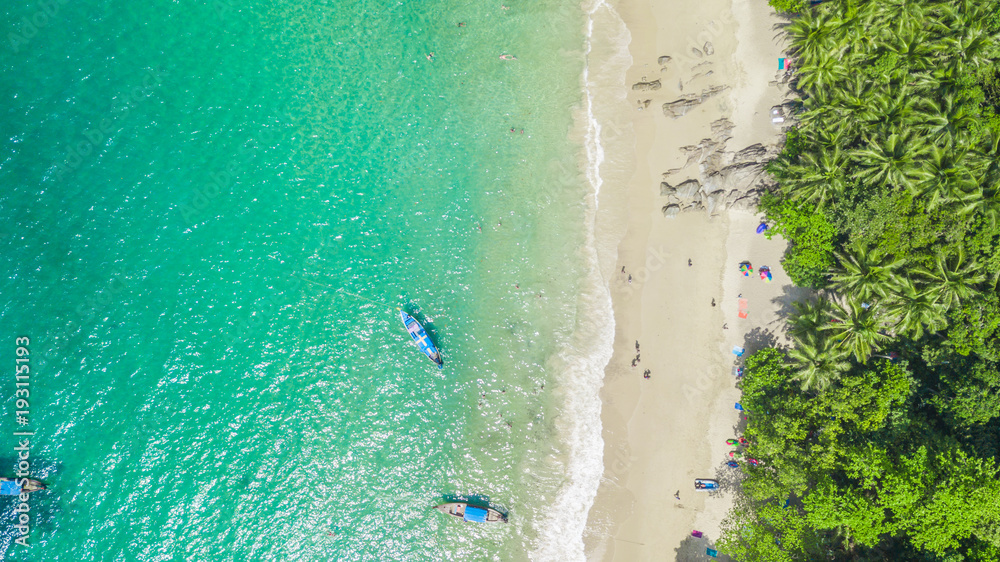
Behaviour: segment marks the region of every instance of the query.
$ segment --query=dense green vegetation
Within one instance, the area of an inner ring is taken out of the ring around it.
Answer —
[[[747,562],[834,560],[1000,561],[1000,100],[1000,4],[962,0],[827,1],[813,6],[793,0],[770,0],[777,9],[796,13],[788,27],[800,106],[782,154],[769,166],[780,187],[760,204],[777,232],[791,242],[783,265],[796,284],[819,290],[814,301],[798,304],[788,323],[792,349],[767,348],[749,356],[741,385],[747,416],[748,455],[762,461],[758,467],[744,467],[743,496],[727,521],[721,545],[735,559]]]

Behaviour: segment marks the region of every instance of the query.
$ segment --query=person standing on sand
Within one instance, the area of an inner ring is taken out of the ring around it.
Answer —
[[[629,285],[630,284],[632,283],[632,277],[630,273],[627,280]]]

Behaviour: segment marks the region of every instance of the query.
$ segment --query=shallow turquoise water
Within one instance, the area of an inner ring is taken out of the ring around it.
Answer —
[[[31,337],[31,470],[52,488],[31,498],[30,548],[14,545],[14,501],[0,499],[0,549],[9,560],[523,560],[543,542],[580,539],[547,535],[547,506],[564,491],[571,468],[560,426],[566,399],[567,347],[578,324],[587,191],[569,133],[581,95],[583,13],[575,2],[423,2],[132,3],[55,1],[43,18],[38,3],[18,1],[1,9],[5,27],[20,34],[3,45],[0,198],[4,269],[0,326],[12,360],[15,336]],[[458,525],[426,508],[448,493],[485,495],[510,509],[510,526]],[[442,349],[447,364],[442,372],[415,351],[398,319],[397,306],[418,315]],[[4,378],[0,432],[16,432],[13,375]],[[3,474],[15,470],[14,438],[0,457]]]

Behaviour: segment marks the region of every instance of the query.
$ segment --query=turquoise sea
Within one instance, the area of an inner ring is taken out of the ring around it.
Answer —
[[[17,499],[0,497],[0,549],[5,560],[557,560],[582,556],[581,530],[601,466],[596,391],[605,357],[598,340],[608,319],[592,311],[591,183],[586,176],[581,128],[587,13],[575,0],[281,1],[226,0],[161,2],[14,0],[0,8],[4,28],[0,76],[0,225],[3,248],[0,331],[10,370],[0,380],[0,476],[17,471],[17,432],[30,431],[30,473],[51,487],[30,497],[28,547],[17,544]],[[510,510],[509,526],[461,524],[427,508],[448,494],[479,494]],[[398,317],[397,306],[420,318],[444,353],[445,369],[439,370],[413,347]],[[18,423],[14,369],[17,337],[29,337],[30,371],[27,423]]]

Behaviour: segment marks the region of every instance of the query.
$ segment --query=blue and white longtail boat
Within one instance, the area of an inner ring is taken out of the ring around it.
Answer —
[[[443,362],[439,352],[420,323],[404,311],[400,310],[401,318],[404,325],[410,335],[420,350],[439,366],[439,368],[443,368]]]

